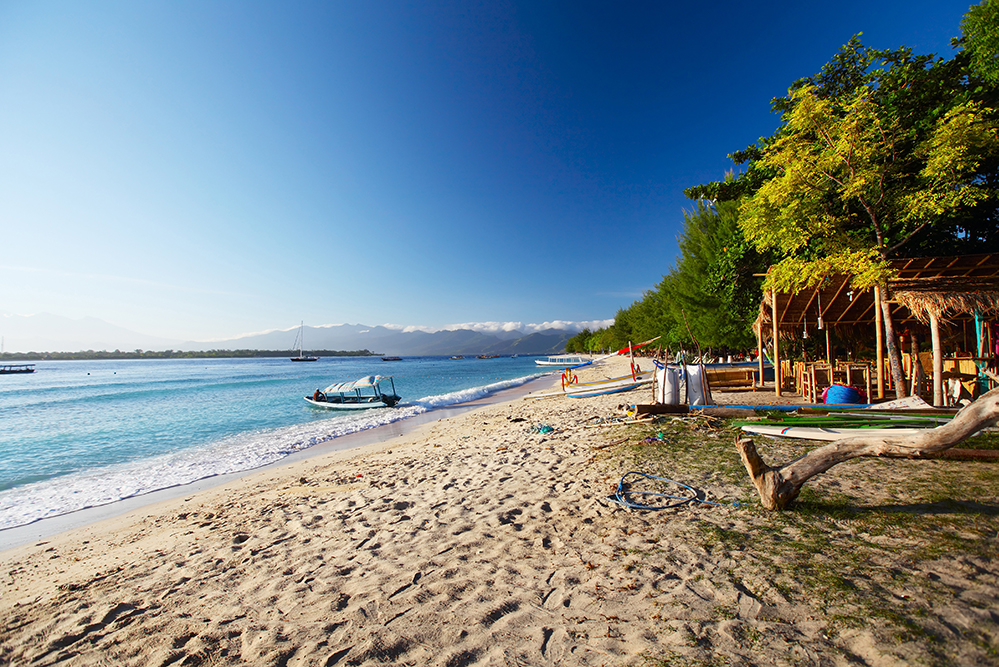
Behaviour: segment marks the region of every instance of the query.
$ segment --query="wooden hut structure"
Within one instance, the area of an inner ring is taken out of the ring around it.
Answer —
[[[984,325],[985,320],[999,318],[999,254],[912,258],[891,260],[899,276],[888,284],[890,310],[897,332],[917,323],[928,325],[933,343],[933,391],[935,404],[942,404],[943,361],[940,340],[940,327],[945,324],[961,326],[964,340],[962,349],[973,351],[972,357],[981,359],[990,355],[985,352],[992,349],[991,329]],[[833,275],[825,278],[817,285],[794,294],[768,292],[764,294],[759,315],[754,326],[761,349],[766,341],[772,342],[778,395],[788,367],[779,363],[781,340],[795,340],[817,335],[826,337],[826,363],[833,364],[830,331],[834,329],[840,337],[874,337],[876,350],[877,396],[884,398],[885,372],[882,312],[878,291],[874,289],[860,291],[850,287],[848,275]]]

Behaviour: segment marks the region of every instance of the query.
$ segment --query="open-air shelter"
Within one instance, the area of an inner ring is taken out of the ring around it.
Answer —
[[[917,326],[928,326],[933,343],[933,392],[935,404],[942,404],[943,360],[940,327],[960,328],[960,347],[980,366],[994,355],[994,333],[988,322],[999,317],[999,254],[911,258],[890,260],[898,276],[888,283],[889,304],[896,333]],[[780,393],[790,365],[780,363],[781,342],[816,336],[825,337],[826,364],[834,363],[830,332],[834,329],[840,338],[874,338],[877,397],[885,398],[885,349],[881,301],[877,288],[858,290],[850,286],[849,275],[830,275],[813,287],[792,294],[769,291],[764,294],[755,327],[761,350],[767,342],[772,345],[775,369],[776,392]]]

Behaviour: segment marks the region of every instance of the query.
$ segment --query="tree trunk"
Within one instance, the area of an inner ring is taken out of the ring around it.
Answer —
[[[883,285],[878,285],[881,301],[887,350],[894,384],[896,392],[896,398],[902,398],[906,396],[906,382],[902,366],[898,342],[895,334],[891,309],[888,299],[887,288]]]
[[[806,481],[840,463],[858,457],[904,458],[914,459],[928,458],[961,442],[982,429],[999,423],[999,387],[985,394],[958,413],[950,423],[913,436],[891,438],[871,433],[842,439],[810,451],[804,456],[782,466],[770,466],[763,461],[751,439],[737,439],[736,446],[766,508],[772,510],[783,510],[792,504]]]

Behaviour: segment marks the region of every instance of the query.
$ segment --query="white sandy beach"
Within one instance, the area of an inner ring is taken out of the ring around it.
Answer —
[[[135,665],[442,665],[905,664],[917,649],[881,645],[877,626],[838,628],[808,592],[780,586],[781,576],[769,577],[753,546],[753,531],[774,526],[775,516],[758,509],[749,480],[712,475],[683,479],[721,505],[691,504],[661,512],[629,511],[607,501],[627,463],[614,455],[628,430],[583,427],[596,419],[620,415],[623,403],[648,402],[647,390],[588,399],[518,399],[429,424],[389,442],[311,458],[1,553],[0,610],[4,617],[0,654],[2,664]],[[956,634],[993,626],[998,587],[993,564],[965,558],[959,568],[933,570],[962,590],[958,600],[936,601],[955,615]],[[579,373],[581,380],[620,374],[628,361],[619,358]],[[724,548],[706,537],[720,530],[747,535],[745,546]],[[954,654],[984,665],[989,654],[970,645]],[[826,489],[849,483],[831,475]],[[706,431],[703,438],[730,437]]]

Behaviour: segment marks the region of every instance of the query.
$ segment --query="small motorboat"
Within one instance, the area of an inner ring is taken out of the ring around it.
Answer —
[[[392,376],[370,375],[351,382],[344,382],[332,384],[324,389],[315,391],[313,395],[303,397],[313,407],[328,409],[361,409],[381,407],[394,407],[401,399],[396,393]]]
[[[0,366],[0,374],[34,373],[35,371],[34,364],[5,364]]]
[[[589,365],[590,361],[578,355],[557,355],[555,356],[550,356],[545,359],[538,359],[534,362],[540,366],[578,367],[586,365]]]

